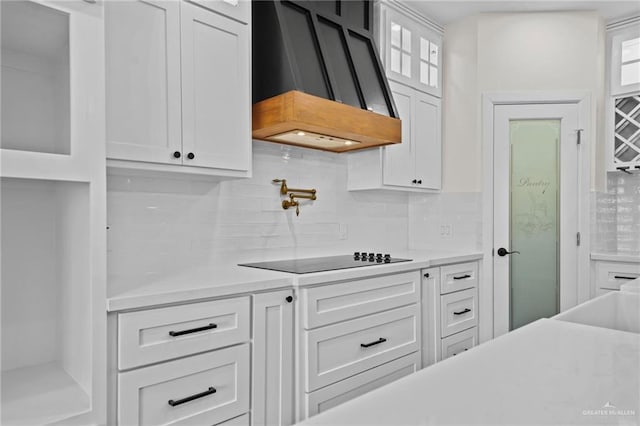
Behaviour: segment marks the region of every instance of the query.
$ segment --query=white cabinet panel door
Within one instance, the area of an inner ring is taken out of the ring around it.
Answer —
[[[254,335],[252,381],[252,393],[253,409],[251,420],[253,426],[285,426],[293,424],[293,306],[291,289],[254,295],[253,331]]]
[[[106,2],[106,32],[107,158],[151,162],[181,164],[182,159],[173,153],[181,151],[180,52],[180,18],[179,1],[128,1],[124,2]]]
[[[391,91],[401,120],[402,143],[396,145],[384,147],[384,158],[383,181],[384,185],[410,186],[415,178],[414,169],[412,127],[412,94],[413,90],[402,85],[393,82],[389,82]]]
[[[421,188],[441,189],[441,165],[442,161],[441,150],[442,145],[440,133],[441,129],[441,100],[414,90],[414,96],[413,135],[414,139],[413,143],[415,166],[415,176],[418,181]]]
[[[233,21],[188,3],[181,3],[181,14],[183,132],[183,165],[248,171],[251,159],[251,133],[250,64],[250,33],[248,25]]]

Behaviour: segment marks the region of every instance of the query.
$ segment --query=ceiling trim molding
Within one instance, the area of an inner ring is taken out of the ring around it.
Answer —
[[[625,18],[613,20],[606,24],[606,29],[607,31],[611,30],[615,30],[623,28],[633,25],[640,24],[640,15],[636,16],[628,17]]]
[[[402,3],[398,0],[379,0],[380,3],[390,7],[408,16],[441,35],[445,34],[444,33],[444,27],[438,23],[418,12],[412,8]]]

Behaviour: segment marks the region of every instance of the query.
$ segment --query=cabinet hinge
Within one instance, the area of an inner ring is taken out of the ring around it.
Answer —
[[[576,129],[577,135],[577,145],[580,145],[581,143],[581,136],[584,129]]]
[[[578,232],[576,238],[577,247],[578,246],[580,246],[581,242],[581,234],[582,233]]]

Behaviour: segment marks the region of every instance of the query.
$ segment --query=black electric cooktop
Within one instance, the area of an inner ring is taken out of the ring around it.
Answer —
[[[300,274],[353,268],[371,266],[410,261],[412,259],[392,258],[389,254],[375,253],[357,252],[352,255],[345,255],[322,257],[295,259],[291,259],[253,263],[247,263],[239,264],[239,266],[243,266]]]

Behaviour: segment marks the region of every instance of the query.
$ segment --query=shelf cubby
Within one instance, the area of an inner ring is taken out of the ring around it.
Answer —
[[[35,425],[63,421],[91,410],[93,327],[90,230],[90,185],[86,183],[2,178],[0,191],[1,201],[1,350],[1,425]]]

